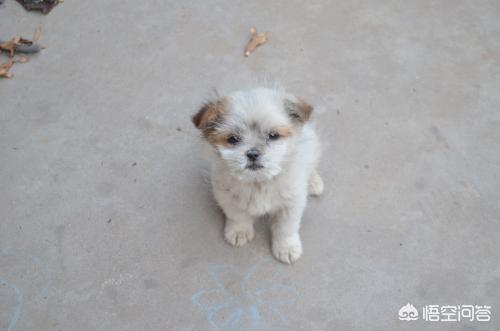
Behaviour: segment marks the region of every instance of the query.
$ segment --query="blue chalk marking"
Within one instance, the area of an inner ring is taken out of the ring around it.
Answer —
[[[271,258],[261,258],[258,262],[251,266],[244,275],[240,284],[240,288],[242,295],[250,299],[251,303],[249,307],[241,303],[239,296],[234,297],[225,287],[219,276],[224,272],[235,272],[234,268],[226,266],[217,266],[209,269],[209,275],[215,286],[210,289],[205,289],[197,292],[191,296],[191,300],[194,305],[206,311],[209,324],[218,330],[227,329],[228,327],[232,330],[239,330],[242,328],[253,330],[258,330],[263,324],[261,310],[266,309],[279,317],[283,322],[287,321],[278,308],[283,306],[290,305],[296,302],[299,293],[294,289],[286,285],[280,284],[274,284],[270,287],[260,288],[252,291],[248,289],[249,283],[256,272],[263,263],[271,261]],[[205,295],[216,292],[220,292],[224,298],[220,302],[201,304],[201,298]],[[217,323],[215,316],[223,309],[228,309],[228,317],[222,322]],[[287,297],[281,300],[273,300],[272,294],[276,291],[287,292]],[[272,274],[271,278],[274,280],[280,274],[279,270]],[[267,300],[262,298],[267,295],[271,297]]]
[[[227,302],[219,305],[213,306],[208,310],[208,315],[207,317],[210,324],[218,330],[221,330],[217,324],[213,319],[215,314],[222,309],[233,305],[233,302]]]
[[[43,262],[40,258],[34,255],[26,254],[13,250],[10,246],[0,252],[0,255],[19,257],[23,257],[31,259],[34,263],[36,265],[39,267],[43,274],[48,280],[45,287],[42,288],[39,293],[40,296],[45,297],[47,294],[49,289],[52,285],[53,279],[52,274],[47,266]]]
[[[219,292],[219,291],[223,292],[226,296],[227,292],[222,288],[213,288],[215,289],[203,290],[202,290],[196,293],[191,297],[192,303],[198,306],[203,309],[208,309],[200,303],[200,297],[203,295],[215,292]],[[207,308],[210,309],[210,308],[211,307]]]
[[[249,269],[245,275],[243,280],[241,284],[241,287],[242,291],[247,292],[247,289],[246,289],[248,282],[250,279],[255,273],[258,268],[262,263],[270,261],[270,258],[261,258],[260,260]]]
[[[224,285],[222,283],[219,279],[219,274],[224,271],[228,271],[236,273],[236,271],[233,267],[227,266],[216,266],[209,269],[209,273],[212,280],[218,287],[224,289]]]
[[[266,306],[269,310],[276,314],[281,320],[283,323],[287,320],[284,316],[279,309],[280,307],[285,306],[291,305],[297,301],[298,293],[296,290],[288,286],[280,284],[275,285],[268,288],[256,290],[255,293],[257,296],[257,300],[262,306]],[[270,300],[264,301],[261,297],[264,293],[268,292],[273,293],[271,292],[276,289],[281,289],[286,291],[292,294],[292,298],[287,300],[276,300],[278,301]]]
[[[21,253],[16,251],[9,247],[8,247],[1,251],[0,250],[0,255],[8,256],[29,258],[42,272],[42,273],[47,279],[46,286],[41,289],[38,294],[44,298],[47,294],[49,289],[52,285],[52,274],[47,266],[43,262],[39,257],[33,255]],[[16,284],[10,282],[4,278],[0,276],[0,284],[4,284],[14,290],[16,294],[16,298],[17,304],[13,315],[8,324],[7,331],[12,331],[15,325],[19,319],[21,315],[24,302],[24,295],[22,290],[16,286]]]
[[[240,321],[241,317],[243,314],[243,309],[239,308],[238,308],[230,315],[228,319],[222,326],[231,325],[232,329],[238,329],[239,327],[239,326],[235,324],[238,323]]]
[[[19,319],[22,311],[23,301],[23,292],[14,284],[10,283],[2,277],[0,277],[0,283],[9,287],[15,291],[17,304],[16,305],[14,313],[11,318],[9,322],[7,327],[7,331],[12,331],[15,325]]]
[[[252,330],[258,328],[261,320],[261,317],[258,309],[257,306],[253,305],[250,309],[250,313],[252,317],[252,321],[255,323],[252,326]]]

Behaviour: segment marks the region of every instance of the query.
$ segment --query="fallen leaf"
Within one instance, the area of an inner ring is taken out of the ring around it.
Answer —
[[[36,53],[40,51],[43,47],[35,43],[40,38],[42,31],[42,27],[40,24],[35,31],[33,37],[33,41],[17,36],[8,41],[0,41],[0,53],[3,51],[8,53],[9,61],[0,65],[0,78],[11,78],[14,76],[9,71],[14,63],[25,63],[29,61],[29,57],[23,55],[19,55],[15,53]]]
[[[22,55],[18,55],[14,57],[13,60],[14,63],[25,63],[29,61],[29,58],[26,56]]]
[[[267,42],[268,40],[268,33],[266,32],[258,34],[256,29],[257,28],[253,27],[250,29],[251,37],[251,38],[247,44],[245,50],[245,56],[247,57],[259,46]]]
[[[19,38],[16,38],[16,44],[19,45],[32,45],[33,43],[32,41],[21,37],[17,37]]]
[[[33,43],[35,43],[39,40],[41,35],[43,31],[42,25],[40,24],[39,24],[33,35],[32,40]]]
[[[12,57],[14,53],[16,47],[15,38],[14,38],[11,40],[0,44],[0,50],[7,52],[8,52],[10,57]]]
[[[0,65],[1,68],[9,70],[7,69],[10,69],[12,67],[13,63],[12,59],[9,59],[9,61]]]
[[[13,76],[13,74],[9,73],[9,69],[1,68],[0,69],[0,78],[12,78]]]
[[[23,47],[28,46],[32,46],[33,42],[27,39],[17,36],[6,42],[0,43],[0,50],[4,51],[9,53],[9,57],[12,57],[19,45]]]

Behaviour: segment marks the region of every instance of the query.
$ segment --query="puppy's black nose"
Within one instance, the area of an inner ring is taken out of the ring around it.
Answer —
[[[260,154],[258,150],[253,148],[249,150],[246,153],[247,158],[251,161],[255,161],[259,158]]]

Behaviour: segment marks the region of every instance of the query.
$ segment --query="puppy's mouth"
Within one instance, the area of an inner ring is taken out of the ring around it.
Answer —
[[[248,169],[254,171],[264,168],[264,166],[260,164],[256,163],[249,163],[251,164],[247,164],[246,169]]]

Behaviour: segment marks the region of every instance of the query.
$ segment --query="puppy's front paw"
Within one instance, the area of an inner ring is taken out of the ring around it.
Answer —
[[[275,258],[280,261],[284,263],[290,264],[294,262],[301,256],[302,252],[302,246],[301,241],[299,235],[296,235],[291,237],[277,239],[273,238],[272,245],[272,251]]]
[[[227,242],[234,246],[243,246],[254,238],[254,232],[253,225],[241,224],[226,224],[224,231],[224,235]]]

